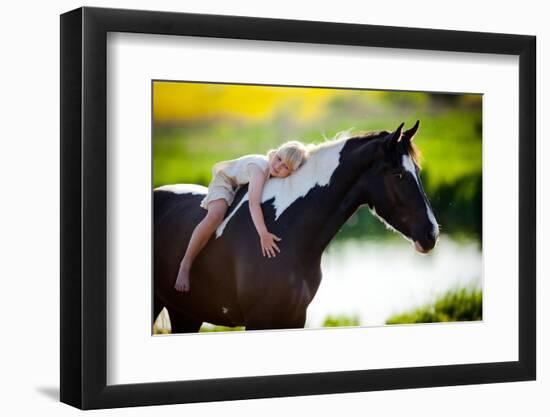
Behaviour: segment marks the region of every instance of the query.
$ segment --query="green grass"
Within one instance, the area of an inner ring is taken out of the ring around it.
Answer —
[[[239,331],[243,331],[246,329],[242,326],[232,327],[223,326],[219,326],[213,325],[206,323],[201,327],[199,332],[202,333],[222,332]]]
[[[463,288],[459,289],[454,289],[447,292],[433,301],[408,312],[394,315],[386,320],[386,324],[402,324],[423,323],[446,322],[469,321],[477,321],[482,320],[482,290],[474,288]]]
[[[355,326],[360,326],[360,322],[359,317],[355,315],[351,316],[341,315],[328,315],[325,319],[321,327],[332,327]]]

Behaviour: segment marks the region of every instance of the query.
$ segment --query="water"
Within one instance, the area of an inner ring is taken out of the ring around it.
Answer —
[[[404,240],[380,241],[351,241],[331,245],[325,253],[322,261],[323,279],[317,294],[309,307],[306,327],[319,327],[328,315],[358,316],[361,325],[382,325],[393,314],[405,312],[431,301],[437,296],[454,287],[476,286],[480,288],[482,284],[482,258],[478,243],[474,241],[467,243],[459,242],[446,235],[442,235],[435,249],[429,255],[422,255],[416,252],[410,243]]]

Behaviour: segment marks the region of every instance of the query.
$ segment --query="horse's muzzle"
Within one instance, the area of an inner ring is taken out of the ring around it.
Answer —
[[[421,239],[414,239],[414,245],[416,250],[420,253],[425,254],[431,251],[435,246],[437,242],[439,235],[440,234],[436,232],[431,230],[424,235]]]
[[[424,254],[428,253],[431,249],[425,249],[418,241],[414,241],[414,245],[416,250],[420,253]]]

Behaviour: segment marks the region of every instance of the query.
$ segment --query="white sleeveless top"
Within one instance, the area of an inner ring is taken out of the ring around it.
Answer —
[[[218,162],[213,166],[212,171],[213,177],[220,174],[230,180],[233,184],[235,186],[246,184],[250,182],[250,176],[246,167],[251,163],[256,164],[264,172],[266,177],[269,175],[269,162],[267,156],[258,154],[251,154],[253,155],[248,155],[232,160]]]

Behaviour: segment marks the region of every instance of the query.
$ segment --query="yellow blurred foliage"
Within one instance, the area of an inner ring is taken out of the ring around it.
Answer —
[[[286,108],[297,119],[306,120],[314,117],[324,109],[329,100],[338,95],[350,94],[349,90],[343,90],[316,88],[295,88],[266,86],[234,85],[156,81],[153,86],[154,90],[154,106],[153,113],[155,122],[164,122],[224,116],[237,116],[255,119],[265,119],[271,117],[279,109]]]

